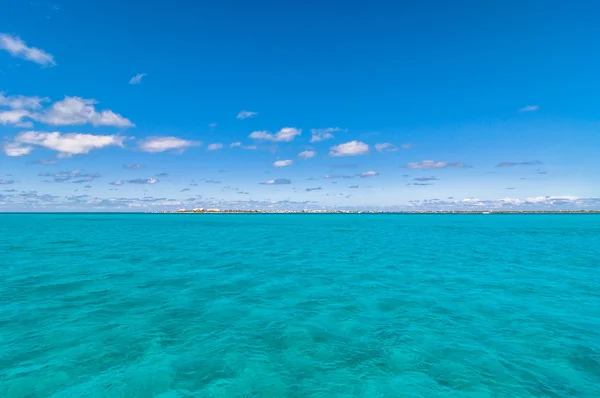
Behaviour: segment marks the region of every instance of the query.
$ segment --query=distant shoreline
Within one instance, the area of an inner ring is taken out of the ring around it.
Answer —
[[[150,212],[153,214],[330,214],[389,214],[413,215],[424,214],[456,214],[471,215],[475,214],[486,215],[510,214],[514,215],[523,214],[600,214],[600,210],[580,210],[558,211],[536,211],[532,210],[524,211],[496,211],[492,210],[488,211],[401,211],[347,211],[341,210],[337,211],[331,210],[325,210],[289,211],[285,210],[277,211],[271,211],[259,210],[255,211],[233,210],[216,210],[206,211],[181,210],[177,211],[168,211]]]

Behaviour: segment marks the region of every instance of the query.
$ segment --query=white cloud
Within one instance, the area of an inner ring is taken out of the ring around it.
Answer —
[[[336,157],[345,156],[350,156],[363,155],[369,153],[369,146],[363,142],[358,141],[354,140],[346,143],[331,147],[330,156]]]
[[[397,151],[398,149],[396,146],[390,143],[377,143],[379,144],[375,144],[375,149],[380,152],[388,152]]]
[[[283,178],[281,179],[269,180],[269,181],[261,183],[261,185],[284,185],[291,184],[291,180]]]
[[[111,185],[119,186],[124,184],[124,181],[122,180],[117,180],[113,182],[108,183]]]
[[[529,105],[520,109],[520,112],[534,112],[539,110],[539,106],[535,105]]]
[[[413,144],[411,143],[406,143],[401,145],[403,149],[408,149],[412,148]]]
[[[380,173],[373,171],[368,171],[361,173],[359,176],[362,178],[373,177],[378,175]]]
[[[52,150],[59,152],[59,157],[67,157],[77,154],[86,154],[94,149],[98,149],[110,146],[123,146],[124,137],[116,135],[98,135],[75,133],[62,134],[58,132],[25,131],[20,133],[14,137],[13,142],[5,145],[4,150],[8,156],[21,156],[29,154],[36,146]]]
[[[186,149],[193,146],[199,146],[203,143],[196,141],[192,141],[170,136],[164,137],[150,137],[144,140],[138,142],[138,146],[142,152],[156,153],[168,151],[173,151],[177,153],[182,153]]]
[[[8,107],[14,109],[38,109],[42,107],[41,102],[49,102],[49,99],[35,96],[29,97],[20,95],[12,96],[5,96],[4,92],[0,92],[0,106]]]
[[[248,150],[256,150],[257,148],[258,147],[254,145],[246,146],[242,145],[242,143],[240,142],[234,142],[230,144],[230,147],[233,148],[237,147]]]
[[[328,127],[330,128],[311,129],[311,132],[312,136],[310,142],[318,142],[334,138],[333,134],[331,133],[342,131],[342,129],[338,127]]]
[[[207,149],[210,151],[221,149],[223,148],[223,144],[218,143],[215,143],[208,145]]]
[[[299,153],[298,156],[300,158],[305,159],[314,158],[312,157],[316,156],[316,152],[312,150],[306,150],[304,151]]]
[[[129,80],[129,84],[132,85],[136,85],[141,83],[143,78],[148,75],[144,73],[141,73],[134,76]]]
[[[135,126],[131,121],[110,110],[97,111],[94,106],[98,102],[93,99],[86,99],[78,97],[70,97],[66,96],[62,101],[55,102],[49,109],[42,113],[38,114],[31,114],[30,117],[40,122],[52,125],[79,125],[88,123],[97,126],[130,127]]]
[[[13,56],[25,59],[39,64],[45,66],[54,66],[56,64],[52,55],[40,49],[34,47],[30,47],[22,40],[19,37],[6,34],[0,34],[0,48],[6,51]]]
[[[245,110],[242,111],[240,111],[236,117],[236,118],[241,120],[244,119],[253,117],[259,114],[256,112],[249,111]]]
[[[261,140],[277,142],[289,142],[293,140],[295,136],[300,135],[302,130],[290,127],[285,127],[280,130],[276,133],[272,134],[267,131],[256,131],[250,134],[249,137],[254,139]]]
[[[159,180],[155,178],[148,178],[146,179],[142,178],[138,178],[136,179],[128,180],[127,183],[134,184],[155,184],[159,182]]]
[[[273,166],[276,167],[282,167],[292,165],[293,161],[291,160],[281,160],[274,162]]]
[[[420,169],[433,169],[450,167],[459,168],[466,167],[466,165],[462,163],[458,162],[437,162],[430,160],[425,160],[421,162],[413,162],[406,165],[407,168]]]
[[[0,124],[5,125],[9,124],[16,125],[21,125],[27,122],[23,122],[22,119],[31,115],[31,112],[26,110],[12,109],[14,110],[2,111],[0,113]]]
[[[23,145],[19,143],[6,143],[3,148],[4,151],[7,156],[16,157],[27,155],[31,153],[34,149],[34,147],[26,145]]]
[[[63,100],[55,102],[50,108],[44,110],[40,110],[42,102],[48,101],[48,98],[17,96],[11,96],[7,97],[0,93],[0,106],[7,106],[14,109],[6,111],[0,111],[0,125],[12,124],[21,127],[32,127],[31,121],[23,121],[25,118],[34,120],[45,124],[54,125],[75,125],[90,124],[97,126],[130,127],[134,126],[133,122],[110,110],[97,111],[94,106],[98,101],[91,99],[85,99],[78,97],[70,97],[66,96]]]

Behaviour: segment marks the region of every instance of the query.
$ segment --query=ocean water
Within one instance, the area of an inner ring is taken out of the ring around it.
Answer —
[[[0,214],[0,398],[139,397],[600,397],[600,215],[182,215],[58,214],[20,215]]]

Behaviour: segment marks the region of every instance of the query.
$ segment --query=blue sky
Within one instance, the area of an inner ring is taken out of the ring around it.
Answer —
[[[6,1],[0,16],[0,121],[3,151],[0,155],[0,211],[137,211],[200,207],[243,208],[345,208],[402,209],[447,208],[600,208],[599,58],[594,53],[600,30],[596,20],[600,6],[592,1],[572,3],[548,0],[489,2],[463,1],[382,2],[300,1],[293,2],[245,1],[154,3],[138,1],[39,1]]]

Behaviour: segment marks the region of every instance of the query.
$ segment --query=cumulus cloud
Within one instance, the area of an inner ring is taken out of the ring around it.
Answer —
[[[36,96],[29,97],[20,95],[10,96],[6,96],[5,93],[0,91],[0,106],[15,109],[31,109],[33,110],[42,108],[42,102],[49,102],[49,99]]]
[[[283,167],[287,166],[292,165],[293,161],[291,160],[280,160],[275,162],[274,162],[273,166],[276,167]]]
[[[365,172],[364,172],[359,175],[361,179],[362,178],[365,178],[377,176],[380,173],[373,171],[367,171]]]
[[[142,79],[148,74],[142,73],[138,74],[137,74],[134,76],[129,80],[129,84],[132,85],[140,84],[142,81]]]
[[[390,143],[378,143],[376,144],[375,145],[375,149],[380,152],[390,152],[397,151],[398,149],[396,146]]]
[[[7,156],[13,157],[17,157],[27,155],[31,153],[34,149],[34,147],[14,142],[10,143],[11,142],[4,144],[3,148],[4,152]]]
[[[72,133],[62,134],[58,132],[25,131],[20,133],[13,138],[13,142],[9,143],[4,146],[5,153],[9,156],[22,156],[31,153],[35,147],[41,147],[59,152],[59,157],[67,157],[78,154],[86,154],[94,149],[98,149],[110,146],[123,146],[124,137],[116,135],[97,135],[77,133]]]
[[[236,118],[242,120],[244,119],[253,117],[258,115],[258,113],[256,112],[244,110],[242,110],[237,114]]]
[[[267,131],[256,131],[250,134],[249,137],[258,140],[277,142],[291,142],[296,136],[301,134],[301,130],[296,128],[288,127],[284,127],[276,133],[272,134]]]
[[[330,148],[330,156],[336,157],[347,156],[354,156],[367,154],[369,151],[369,146],[363,142],[357,141],[355,140],[335,146]]]
[[[131,121],[118,114],[110,110],[97,111],[94,106],[98,102],[93,99],[86,99],[79,97],[70,97],[66,96],[62,101],[57,101],[48,109],[42,113],[29,115],[32,119],[46,124],[55,125],[75,125],[90,124],[94,126],[133,127],[134,125]]]
[[[406,165],[407,168],[420,169],[428,169],[449,168],[463,168],[468,167],[464,164],[459,162],[436,162],[432,160],[425,160],[421,162],[413,162]]]
[[[520,112],[532,112],[537,111],[539,110],[539,106],[535,105],[529,105],[520,109]]]
[[[312,150],[306,150],[304,151],[299,153],[298,156],[298,157],[302,159],[306,159],[313,158],[315,155],[316,157],[316,152]]]
[[[31,112],[26,110],[18,109],[11,109],[13,110],[0,111],[0,124],[5,125],[15,125],[23,127],[25,126],[29,126],[32,124],[22,120],[25,118],[30,116]]]
[[[502,162],[496,165],[495,167],[502,168],[506,167],[523,166],[539,165],[543,164],[542,162],[538,161],[526,161],[524,162]]]
[[[54,66],[56,63],[52,55],[38,48],[28,46],[23,40],[18,37],[2,33],[0,36],[0,49],[7,51],[10,54],[15,57],[21,58],[38,64],[44,66]]]
[[[291,184],[291,180],[282,178],[280,179],[268,180],[270,181],[259,183],[262,185],[284,185]]]
[[[96,127],[100,126],[123,127],[133,127],[134,125],[131,121],[118,114],[110,110],[103,110],[99,111],[95,109],[96,100],[77,97],[70,97],[66,96],[63,100],[55,102],[47,109],[40,109],[41,103],[48,100],[45,98],[16,96],[18,97],[2,97],[2,101],[8,106],[14,109],[0,112],[0,124],[11,124],[21,127],[32,126],[31,122],[23,119],[29,119],[49,125],[61,126],[90,124]]]
[[[183,153],[187,148],[202,145],[202,143],[198,141],[192,141],[170,136],[160,137],[162,136],[153,136],[138,142],[138,146],[141,151],[151,153],[158,153],[168,151],[175,153]]]
[[[136,179],[132,179],[127,181],[128,183],[133,184],[155,184],[159,182],[159,180],[155,178],[138,178]]]
[[[221,149],[223,148],[223,144],[217,143],[213,143],[208,145],[207,150],[211,151]]]
[[[330,127],[328,128],[323,128],[311,129],[311,138],[310,142],[318,142],[334,138],[334,136],[332,133],[338,132],[342,131],[342,129],[338,127]]]
[[[322,190],[322,187],[316,187],[312,188],[306,188],[305,190],[306,192],[310,192],[315,191]]]

